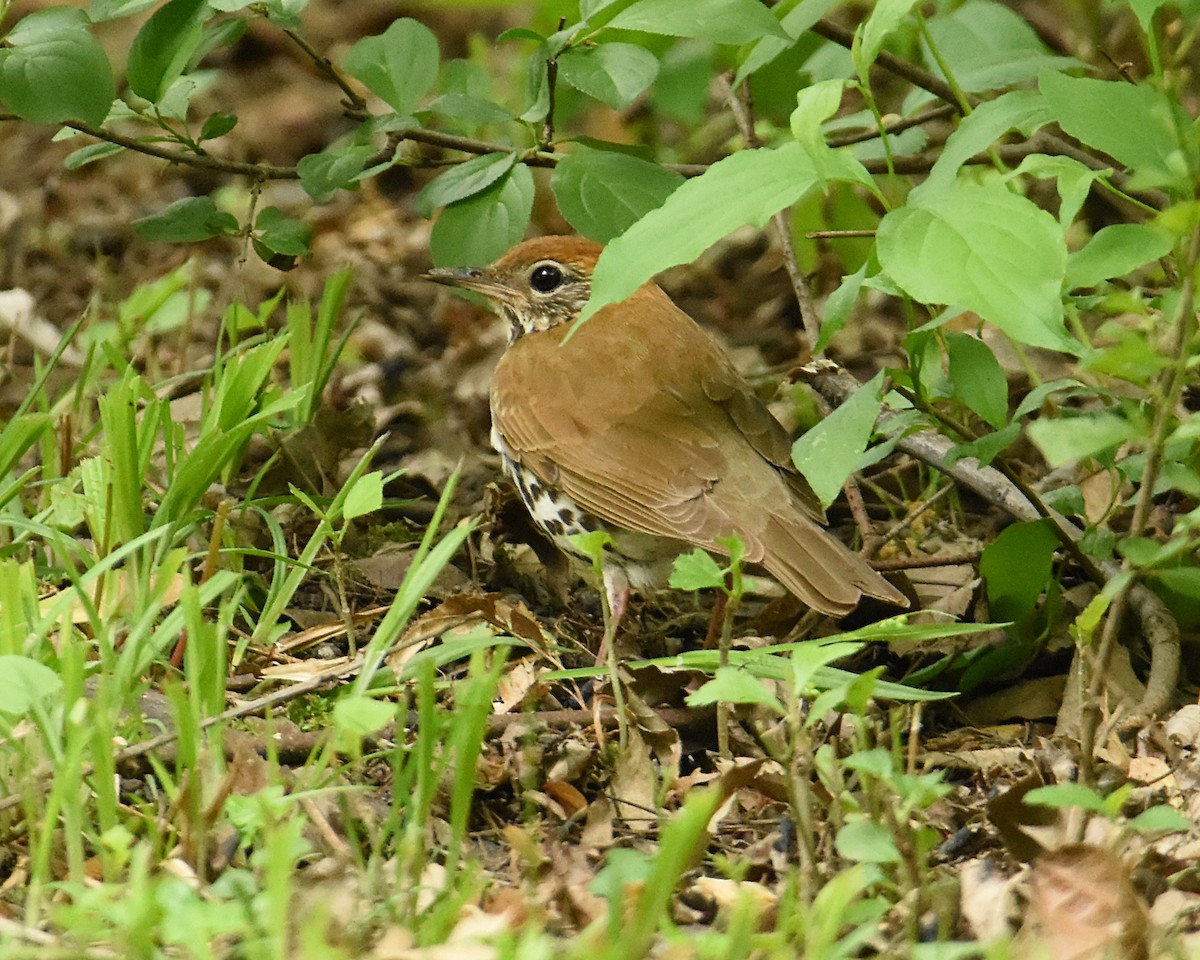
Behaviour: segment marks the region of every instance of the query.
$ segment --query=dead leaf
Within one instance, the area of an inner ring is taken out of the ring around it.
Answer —
[[[1114,854],[1106,850],[1081,844],[1066,847],[1040,857],[1030,872],[1028,910],[1018,941],[1021,945],[1019,956],[1052,960],[1144,960],[1148,957],[1146,908],[1135,891],[1129,870]]]

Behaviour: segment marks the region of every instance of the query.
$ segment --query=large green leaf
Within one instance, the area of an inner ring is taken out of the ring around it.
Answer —
[[[682,184],[666,201],[608,244],[593,274],[592,296],[582,315],[585,319],[606,304],[624,299],[657,273],[677,264],[690,262],[720,238],[748,223],[761,228],[774,213],[790,204],[821,181],[814,164],[805,147],[794,142],[775,149],[742,150],[712,165],[705,173]]]
[[[857,468],[872,434],[882,403],[882,372],[861,387],[844,403],[796,440],[792,450],[793,460],[825,507],[836,499],[847,479]]]
[[[446,206],[479,193],[506,176],[513,167],[516,160],[515,154],[506,152],[493,152],[474,157],[450,168],[427,184],[418,194],[414,202],[415,209],[424,217],[429,217],[437,207]]]
[[[440,55],[436,37],[426,26],[410,18],[400,18],[393,22],[383,34],[362,38],[347,51],[344,60],[345,69],[400,114],[411,113],[433,87],[437,78]]]
[[[957,305],[971,310],[1022,343],[1077,353],[1079,347],[1067,334],[1063,324],[1061,290],[1066,264],[1066,246],[1055,218],[1026,199],[999,185],[951,184],[943,189],[924,189],[912,192],[908,204],[887,214],[877,230],[877,249],[881,265],[894,282],[916,299],[927,304]]]
[[[606,43],[594,46],[570,48],[558,58],[559,76],[568,84],[615,109],[624,109],[652,84],[658,72],[658,61],[652,53],[642,47],[625,43]]]
[[[1093,286],[1103,280],[1124,276],[1145,264],[1169,254],[1173,246],[1172,235],[1145,224],[1127,223],[1107,226],[1097,232],[1084,247],[1069,256],[1066,278],[1068,288]]]
[[[606,242],[627,229],[648,212],[660,206],[685,180],[681,175],[650,162],[627,154],[586,148],[579,148],[559,162],[550,181],[561,213],[578,232],[600,242]]]
[[[641,0],[620,13],[609,22],[608,27],[675,36],[705,38],[721,44],[739,44],[752,42],[766,36],[791,39],[764,5],[754,0]]]
[[[1196,132],[1193,122],[1179,104],[1162,92],[1147,85],[1087,78],[1075,78],[1056,73],[1046,73],[1039,78],[1039,88],[1053,109],[1058,122],[1065,132],[1106,153],[1133,172],[1141,186],[1155,185],[1190,191],[1197,164]]]
[[[134,39],[127,63],[127,77],[130,89],[137,95],[154,103],[158,102],[172,85],[183,73],[190,59],[203,38],[203,24],[210,12],[203,0],[170,0],[147,21]]]
[[[439,266],[473,266],[489,263],[523,238],[532,210],[534,187],[532,175],[526,165],[518,164],[502,179],[481,192],[446,207],[434,225],[431,235],[430,245],[434,263]]]
[[[0,50],[0,97],[12,112],[32,123],[57,123],[79,119],[94,126],[104,121],[116,95],[113,73],[104,51],[89,31],[87,16],[78,10],[56,7],[32,13],[20,20],[5,39],[5,48]]]

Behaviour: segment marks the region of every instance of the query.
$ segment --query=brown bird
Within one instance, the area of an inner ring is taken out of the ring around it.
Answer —
[[[509,325],[509,346],[496,368],[491,389],[492,441],[531,516],[562,550],[579,556],[567,537],[601,528],[613,539],[603,567],[614,618],[619,619],[630,586],[642,590],[665,585],[674,559],[692,544],[717,554],[727,553],[717,541],[735,534],[744,542],[746,559],[761,564],[801,601],[824,614],[843,615],[854,609],[864,595],[905,608],[908,599],[823,528],[824,514],[817,498],[790,461],[791,440],[717,344],[653,282],[645,284],[626,300],[601,309],[568,338],[567,334],[590,295],[592,271],[603,248],[581,238],[549,236],[520,243],[487,268],[435,269],[426,278],[483,295]]]

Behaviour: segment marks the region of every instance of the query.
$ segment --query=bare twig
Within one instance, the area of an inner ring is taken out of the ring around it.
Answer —
[[[775,213],[771,219],[772,233],[780,249],[799,309],[807,340],[807,349],[810,353],[818,341],[820,329],[810,288],[797,262],[787,212],[789,207]],[[729,74],[721,74],[717,80],[718,88],[734,116],[743,140],[749,149],[759,146],[760,142],[754,129],[753,117],[748,95],[742,96],[732,88]]]

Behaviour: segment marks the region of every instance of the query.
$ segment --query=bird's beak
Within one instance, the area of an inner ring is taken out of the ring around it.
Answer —
[[[422,279],[457,288],[478,293],[489,299],[502,300],[510,298],[513,292],[506,286],[488,275],[483,269],[461,267],[459,268],[435,268],[422,275]]]

